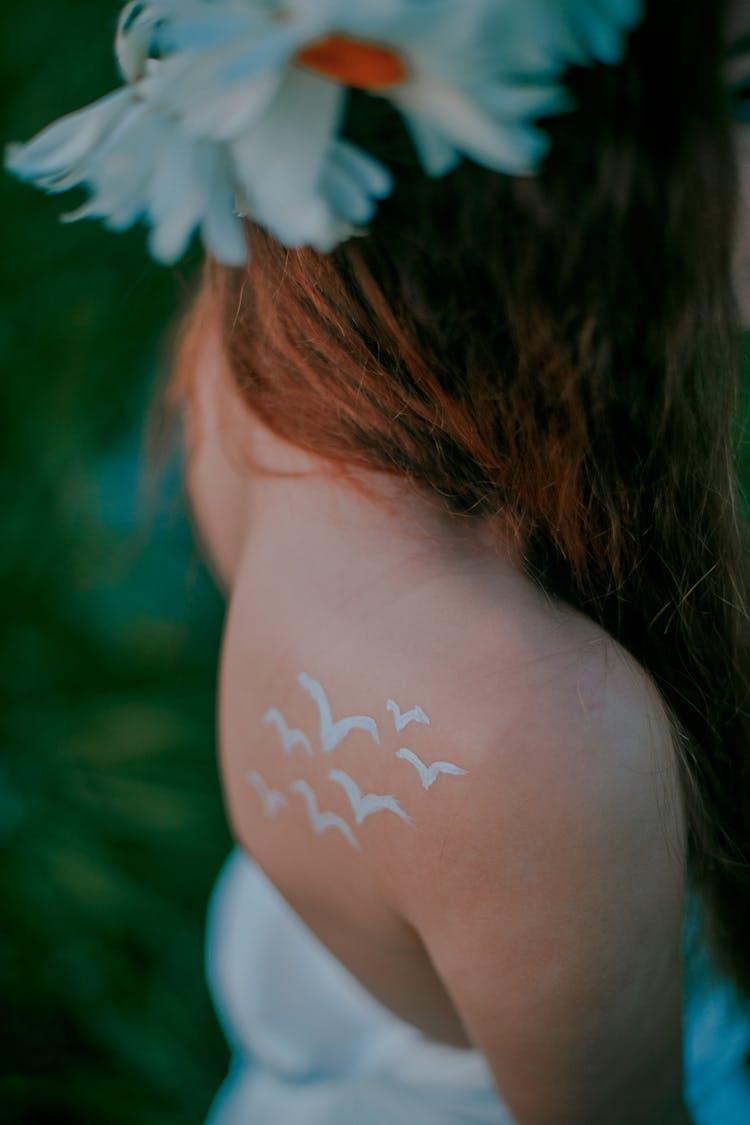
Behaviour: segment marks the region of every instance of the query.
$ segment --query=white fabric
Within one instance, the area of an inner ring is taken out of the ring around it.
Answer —
[[[255,862],[238,849],[230,856],[218,880],[209,908],[207,967],[210,989],[234,1057],[230,1072],[214,1102],[206,1125],[398,1125],[513,1125],[513,1116],[499,1098],[488,1064],[479,1051],[446,1046],[429,1039],[381,1005],[313,934]],[[698,901],[691,897],[685,928],[686,984],[685,1019],[686,1096],[696,1125],[748,1125],[750,1121],[750,1070],[742,1065],[750,1046],[750,1008],[741,1006],[730,984],[717,979],[701,941]]]

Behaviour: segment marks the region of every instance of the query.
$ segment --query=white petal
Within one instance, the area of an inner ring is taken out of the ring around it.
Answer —
[[[614,19],[624,27],[630,29],[634,27],[644,18],[644,0],[600,0]]]
[[[329,253],[353,232],[350,224],[334,216],[324,201],[318,197],[311,197],[301,202],[295,211],[280,211],[263,221],[263,225],[283,244],[290,247],[311,246],[322,253]]]
[[[156,227],[149,244],[156,259],[169,263],[175,261],[182,255],[196,227],[200,226],[205,245],[219,261],[236,266],[247,261],[247,249],[241,224],[234,211],[234,193],[227,156],[220,147],[207,142],[195,142],[184,136],[169,158],[170,169],[163,173],[163,185],[159,183],[159,175],[154,179],[150,216]],[[170,177],[181,181],[182,187],[172,194],[173,203],[170,207],[167,182]],[[163,189],[163,199],[158,198]]]
[[[209,51],[234,45],[241,38],[252,39],[267,30],[270,22],[268,14],[261,11],[233,8],[221,9],[220,5],[186,4],[165,13],[167,25],[160,36],[171,52],[196,51]]]
[[[302,70],[292,68],[262,122],[231,143],[230,149],[241,196],[246,199],[256,220],[276,232],[289,231],[293,246],[298,244],[306,222],[310,221],[311,239],[318,238],[321,223],[319,207],[312,202],[318,199],[322,172],[343,113],[345,92],[339,85]],[[276,236],[286,240],[280,232]]]
[[[266,110],[289,68],[293,54],[309,37],[299,28],[264,14],[259,22],[257,12],[228,12],[222,24],[220,10],[215,13],[223,33],[229,29],[233,34],[211,37],[208,33],[212,16],[206,16],[205,5],[200,24],[194,25],[187,21],[187,28],[178,20],[168,33],[177,41],[191,27],[199,33],[196,43],[150,66],[147,75],[138,86],[142,96],[179,116],[189,132],[212,139],[227,139],[252,126]],[[211,47],[200,47],[204,30]]]
[[[537,79],[559,73],[560,65],[550,56],[545,37],[551,21],[564,28],[561,15],[553,10],[561,0],[518,0],[508,3],[484,0],[458,4],[445,0],[433,19],[424,19],[424,27],[406,43],[418,71],[425,71],[434,78],[459,88],[496,79],[502,74]]]
[[[155,259],[167,263],[175,262],[184,253],[193,232],[200,221],[206,206],[206,187],[201,165],[201,155],[193,141],[183,134],[176,133],[162,154],[149,188],[148,221],[154,226],[149,239],[149,247]]]
[[[344,33],[396,42],[403,35],[406,28],[417,30],[438,16],[439,10],[447,6],[451,0],[397,0],[302,0],[285,0],[283,8],[292,21],[309,24],[313,22],[329,30],[338,30]]]
[[[61,190],[78,182],[76,166],[86,159],[94,147],[114,126],[133,103],[133,95],[131,90],[117,90],[80,110],[62,117],[45,128],[26,144],[9,146],[6,155],[6,166],[9,171],[23,179],[40,182],[49,191]],[[56,182],[62,179],[66,181],[60,188]]]
[[[100,219],[102,217],[93,200],[89,200],[77,208],[70,212],[63,213],[60,217],[60,221],[64,223],[72,223],[88,217]]]
[[[120,71],[126,82],[135,82],[143,72],[145,64],[154,43],[156,26],[159,22],[159,16],[150,5],[142,0],[132,0],[122,11],[119,18],[115,40],[115,53]]]
[[[603,62],[613,64],[620,61],[624,50],[625,41],[618,27],[609,21],[602,15],[592,10],[581,23],[579,31],[586,54],[593,58]]]
[[[148,100],[178,116],[183,127],[194,136],[217,140],[228,139],[251,127],[269,107],[283,79],[283,72],[269,71],[247,81],[229,86],[218,83],[214,73],[217,63],[214,58],[198,59],[181,57],[169,60],[141,83],[139,89]]]
[[[419,80],[398,88],[392,97],[406,115],[413,107],[422,121],[429,121],[459,152],[496,171],[512,174],[532,171],[536,163],[546,153],[545,136],[530,126],[493,122],[466,94],[423,76]]]
[[[551,115],[568,111],[575,107],[575,102],[565,87],[559,84],[512,84],[507,81],[479,88],[471,88],[470,98],[484,111],[492,117],[503,121],[520,122],[529,118]]]
[[[365,225],[371,221],[376,209],[376,203],[367,193],[357,181],[332,159],[328,163],[324,171],[321,184],[322,195],[336,215],[357,225]]]
[[[311,38],[317,38],[319,30],[288,25],[274,21],[271,25],[271,31],[236,49],[222,67],[217,70],[217,80],[223,84],[230,84],[251,79],[270,70],[286,69],[291,64],[293,56],[299,48],[310,42]]]
[[[166,52],[166,62],[182,58],[188,62],[199,60],[212,60],[218,81],[233,82],[253,78],[266,71],[285,67],[296,50],[309,39],[309,32],[298,26],[266,17],[245,27],[239,22],[237,29],[227,34],[225,26],[212,27],[214,16],[204,30],[181,22],[174,22],[162,36],[172,49]]]
[[[150,188],[161,154],[164,150],[174,129],[174,123],[157,115],[141,104],[137,104],[126,115],[104,144],[92,156],[85,168],[84,182],[88,185],[92,196],[85,210],[85,215],[98,215],[111,229],[122,230],[136,223],[147,211]],[[73,216],[82,217],[84,213],[80,208]]]
[[[461,155],[454,145],[448,141],[442,133],[420,113],[410,109],[403,117],[414,144],[423,169],[429,176],[440,177],[452,171],[461,160]]]
[[[106,142],[94,153],[87,169],[87,177],[98,190],[122,201],[126,201],[142,193],[157,168],[162,153],[174,133],[174,122],[150,109],[141,103],[134,106],[123,118]]]
[[[242,266],[248,258],[248,249],[242,224],[234,209],[233,191],[230,184],[218,170],[214,184],[209,194],[208,204],[201,226],[201,231],[204,243],[212,255],[220,262],[229,266]]]
[[[567,0],[559,10],[570,37],[564,51],[567,61],[586,64],[594,60],[610,64],[621,62],[627,45],[627,35],[643,18],[643,0]]]
[[[362,188],[377,199],[384,198],[392,193],[394,185],[394,178],[390,171],[379,161],[345,139],[340,138],[334,142],[332,152],[338,165],[361,184]]]

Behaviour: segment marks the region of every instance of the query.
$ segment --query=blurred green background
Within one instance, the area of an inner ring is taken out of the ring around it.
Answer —
[[[174,454],[161,474],[144,459],[143,438],[149,407],[167,365],[170,334],[189,293],[196,259],[174,271],[157,267],[145,255],[143,230],[117,236],[92,223],[58,224],[58,215],[79,201],[72,195],[48,197],[3,175],[0,179],[3,249],[0,267],[0,486],[2,493],[0,564],[0,994],[0,1121],[4,1124],[180,1125],[201,1122],[226,1066],[226,1051],[204,986],[202,926],[209,889],[229,846],[215,765],[214,692],[222,603],[196,556],[181,495],[179,459]],[[50,120],[104,94],[118,83],[111,47],[119,5],[113,0],[5,0],[0,17],[1,141],[25,140]]]

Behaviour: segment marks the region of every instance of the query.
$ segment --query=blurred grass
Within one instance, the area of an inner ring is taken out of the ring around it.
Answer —
[[[93,224],[60,225],[56,216],[73,205],[71,197],[48,197],[1,176],[0,193],[4,251],[0,265],[0,529],[0,911],[0,1120],[5,1125],[80,1122],[116,1125],[179,1125],[200,1122],[224,1072],[226,1053],[203,984],[202,933],[207,894],[228,845],[214,755],[214,687],[222,604],[195,555],[179,488],[179,464],[174,459],[144,505],[138,475],[147,472],[140,443],[149,403],[165,365],[169,323],[190,287],[190,265],[171,272],[153,265],[144,253],[143,231],[114,236]],[[110,49],[119,4],[88,1],[14,3],[3,5],[0,44],[0,105],[2,142],[27,138],[52,119],[104,94],[118,82]]]

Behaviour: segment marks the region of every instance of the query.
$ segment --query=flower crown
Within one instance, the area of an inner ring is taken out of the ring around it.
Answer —
[[[567,66],[620,62],[628,33],[642,19],[642,0],[131,0],[120,14],[114,49],[125,86],[53,123],[24,145],[7,146],[6,168],[52,193],[85,184],[91,197],[65,221],[94,216],[116,231],[142,220],[150,227],[149,250],[157,260],[169,264],[181,257],[197,229],[207,250],[223,264],[242,266],[248,254],[242,218],[252,218],[288,247],[310,246],[327,253],[352,235],[365,233],[378,205],[393,189],[393,175],[382,163],[340,135],[349,89],[388,99],[402,116],[424,171],[431,176],[444,176],[464,157],[503,174],[528,175],[537,171],[551,143],[534,119],[571,110],[574,104],[560,79]]]

